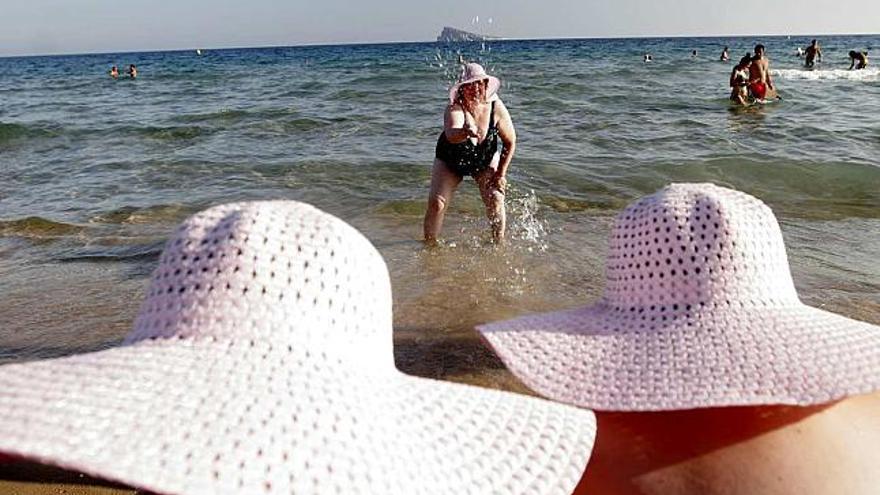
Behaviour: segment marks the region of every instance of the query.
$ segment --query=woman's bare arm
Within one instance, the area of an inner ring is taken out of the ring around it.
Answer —
[[[460,143],[471,137],[478,137],[477,130],[473,124],[468,124],[466,120],[465,113],[461,107],[457,105],[448,106],[444,116],[444,132],[448,141],[454,144]]]
[[[516,143],[516,132],[510,115],[506,107],[499,98],[496,104],[496,110],[498,113],[498,131],[503,147],[497,172],[497,176],[504,177],[515,153]]]

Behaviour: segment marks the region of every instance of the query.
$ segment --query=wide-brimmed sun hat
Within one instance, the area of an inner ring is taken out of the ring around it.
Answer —
[[[392,299],[388,272],[380,255],[365,237],[344,222],[306,204],[280,201],[231,204],[212,208],[187,219],[166,246],[133,329],[120,347],[90,354],[0,366],[0,452],[74,470],[160,493],[393,493],[397,494],[570,493],[584,471],[596,431],[592,412],[531,397],[405,375],[395,368],[392,345]]]
[[[547,398],[599,410],[628,411],[670,410],[722,406],[784,404],[795,405],[819,404],[880,389],[880,328],[804,305],[795,291],[780,229],[770,208],[751,195],[709,184],[673,184],[628,206],[617,217],[610,237],[604,296],[594,305],[482,325],[478,329],[511,371],[533,390]]]
[[[449,93],[449,99],[450,103],[454,103],[457,99],[459,90],[461,86],[479,81],[486,80],[488,81],[485,98],[489,102],[497,92],[500,87],[500,80],[496,77],[487,74],[485,70],[480,64],[471,62],[464,65],[461,72],[457,83],[450,88]]]

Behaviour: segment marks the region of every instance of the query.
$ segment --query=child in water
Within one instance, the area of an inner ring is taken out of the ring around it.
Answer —
[[[751,56],[747,54],[746,56],[742,57],[738,64],[732,70],[730,78],[730,85],[732,89],[730,97],[730,100],[740,105],[745,106],[749,104],[749,94],[748,90],[749,80],[749,67],[752,62]]]

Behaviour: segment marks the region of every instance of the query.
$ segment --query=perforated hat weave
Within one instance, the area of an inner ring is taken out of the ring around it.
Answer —
[[[673,184],[628,206],[617,218],[610,237],[606,271],[606,290],[600,301],[587,307],[527,316],[477,327],[512,372],[533,390],[548,398],[593,409],[624,411],[670,410],[718,406],[775,404],[807,405],[880,390],[880,328],[801,304],[793,284],[780,228],[770,208],[751,195],[709,184]]]
[[[122,346],[100,352],[0,367],[0,452],[81,471],[159,493],[510,494],[568,494],[576,485],[587,463],[596,429],[592,412],[514,394],[408,376],[395,369],[392,350],[392,303],[389,277],[382,258],[366,238],[344,222],[310,206],[294,202],[257,202],[217,206],[187,219],[166,246],[133,330]]]

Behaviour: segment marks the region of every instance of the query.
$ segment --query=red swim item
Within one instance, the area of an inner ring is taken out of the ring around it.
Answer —
[[[767,92],[767,88],[764,82],[754,82],[749,85],[750,92],[754,98],[760,99],[764,99]]]

